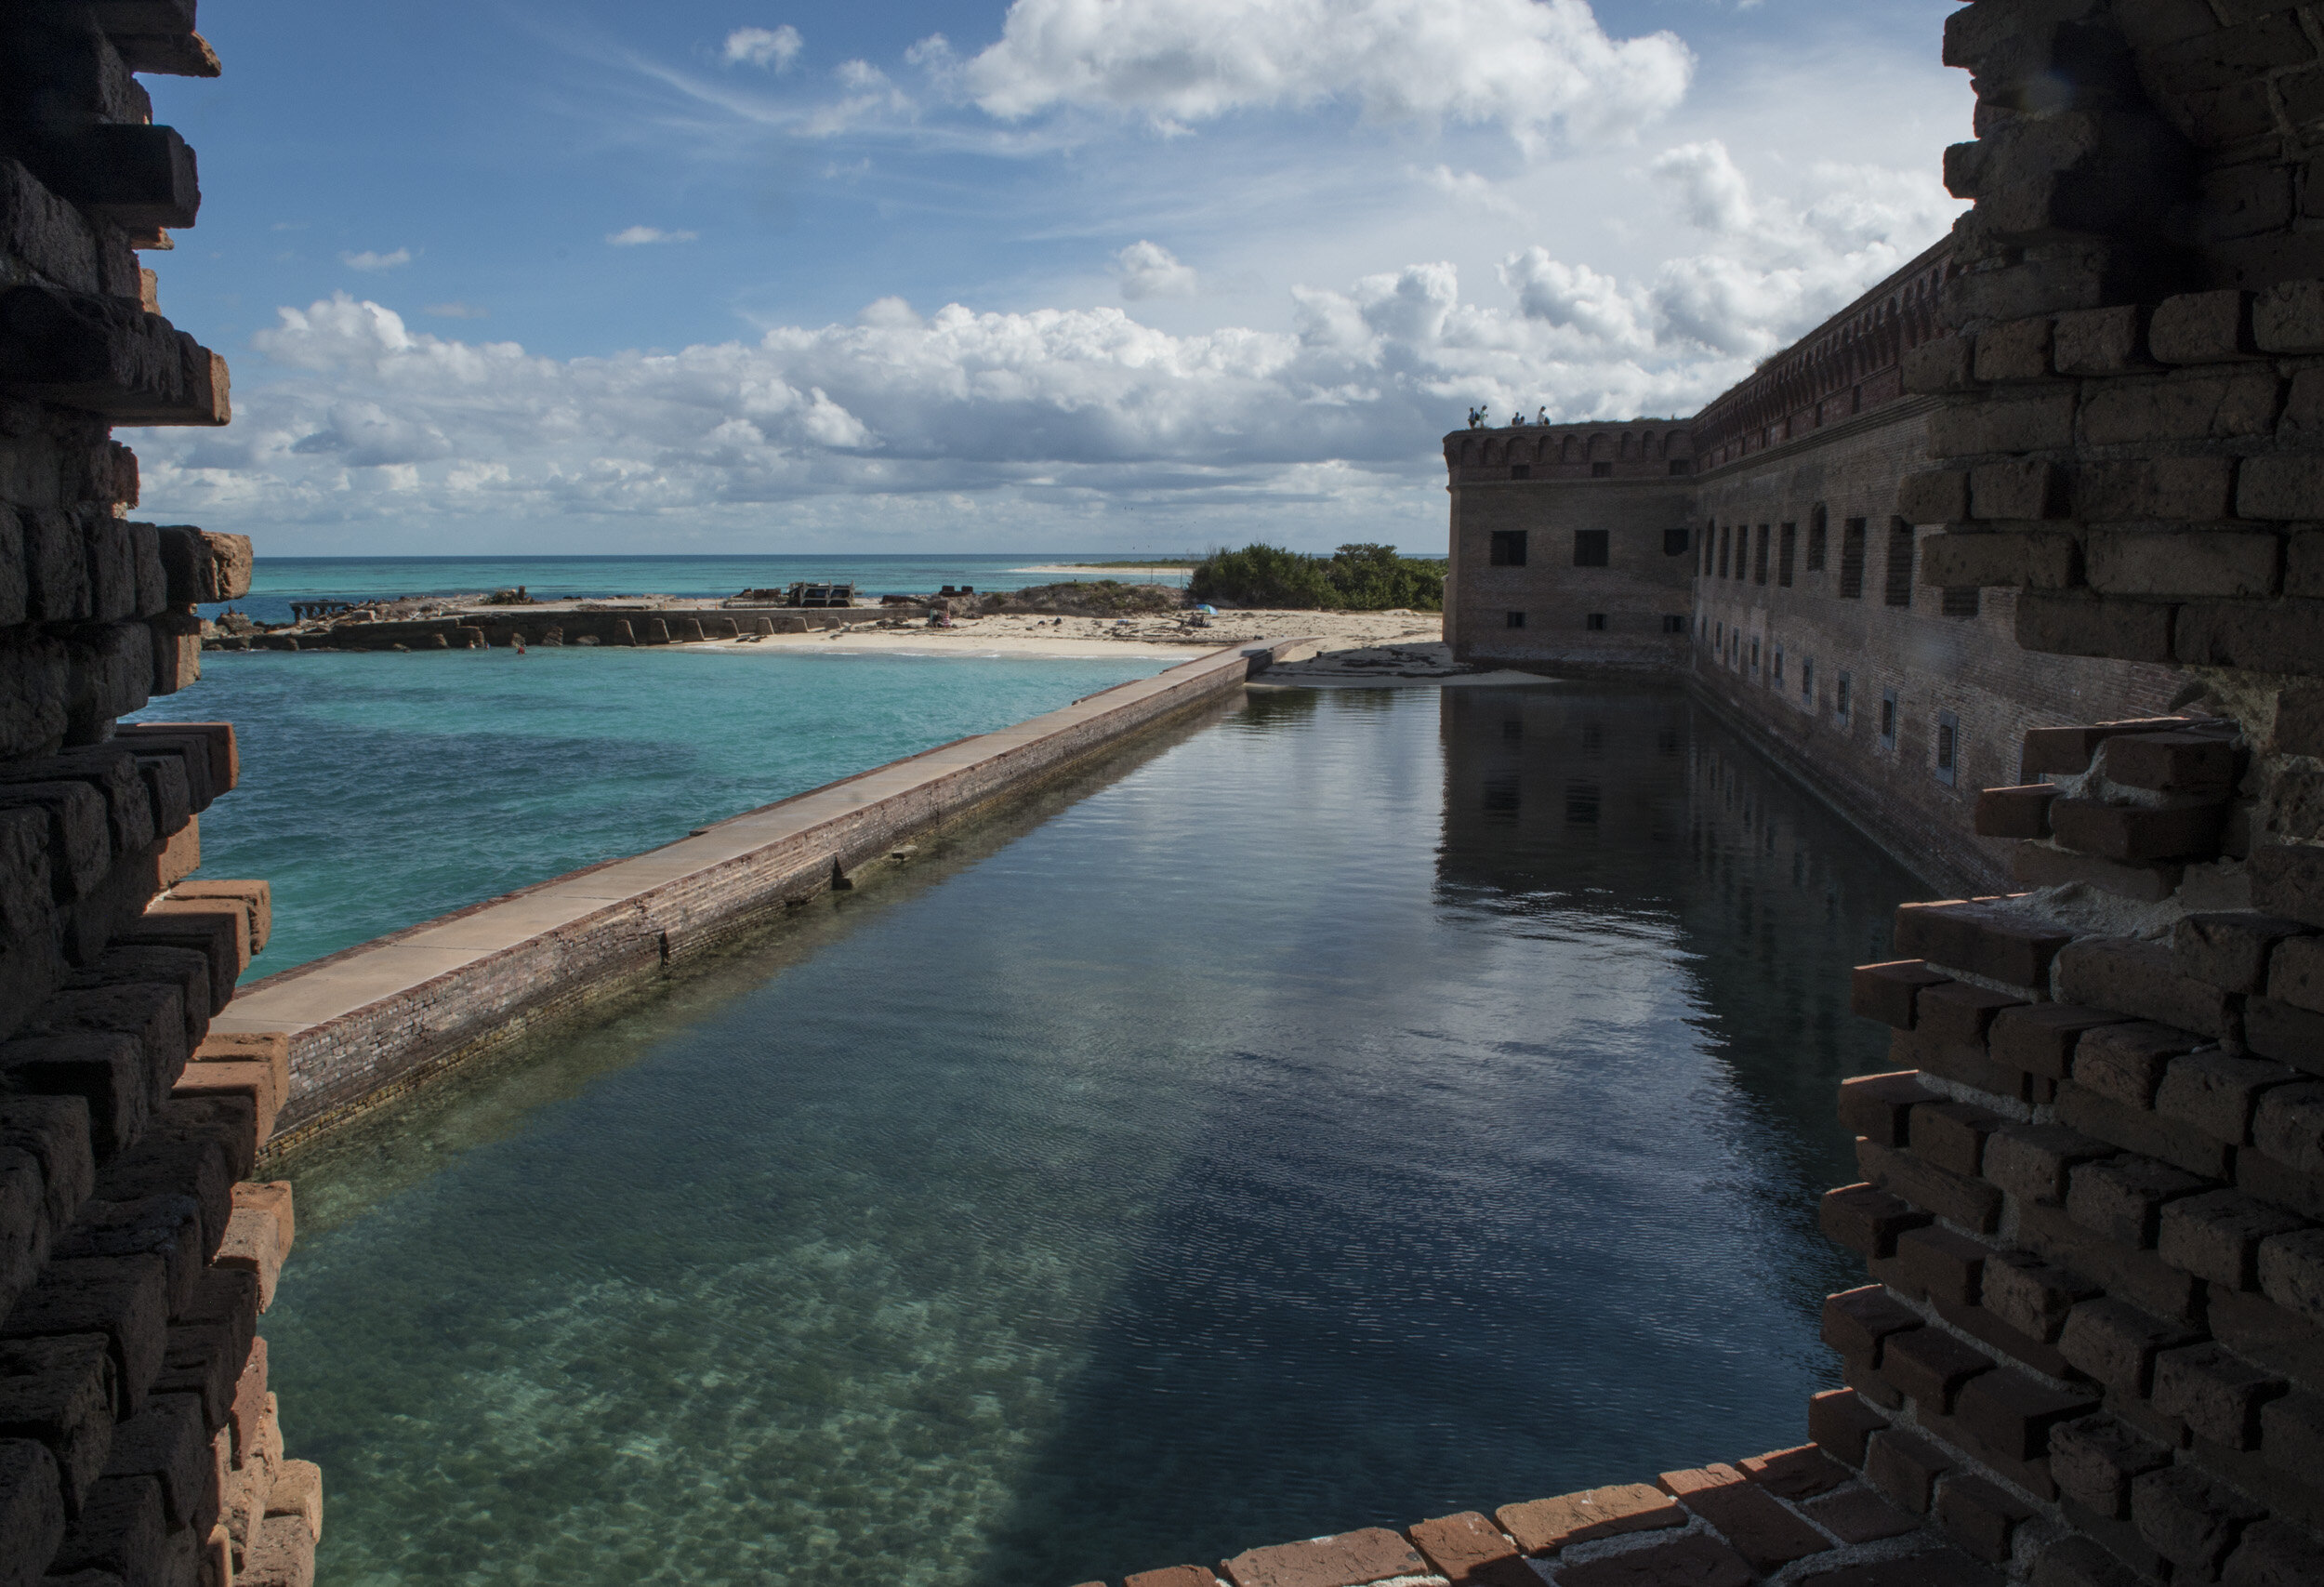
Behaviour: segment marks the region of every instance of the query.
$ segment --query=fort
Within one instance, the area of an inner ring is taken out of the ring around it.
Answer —
[[[2300,1583],[2324,1579],[2324,7],[2269,0],[1972,0],[1947,20],[1944,59],[1974,77],[1976,136],[1946,154],[1948,184],[1974,205],[1948,237],[1691,419],[1460,430],[1445,439],[1454,536],[1446,631],[1462,656],[1552,670],[1665,671],[1952,897],[1897,911],[1892,959],[1853,968],[1853,1008],[1892,1031],[1894,1068],[1841,1089],[1861,1178],[1823,1198],[1822,1227],[1869,1276],[1824,1304],[1832,1383],[1803,1407],[1799,1446],[1582,1490],[1139,1573],[1127,1587],[1358,1587],[1392,1582],[1963,1584]],[[1227,651],[1051,721],[746,815],[588,885],[500,900],[463,938],[373,944],[376,986],[332,985],[333,965],[242,999],[236,984],[271,924],[264,882],[199,879],[200,813],[240,778],[232,726],[121,722],[200,675],[199,606],[246,592],[247,542],[136,521],[138,465],[114,428],[229,421],[225,362],[166,321],[138,252],[165,249],[200,204],[193,151],[152,115],[137,73],[218,74],[189,0],[59,0],[0,19],[0,1584],[306,1587],[322,1526],[322,1473],[285,1448],[258,1327],[293,1242],[288,1186],[255,1178],[277,1122],[319,1118],[600,985],[612,985],[878,854],[883,846],[1225,689],[1274,656]]]

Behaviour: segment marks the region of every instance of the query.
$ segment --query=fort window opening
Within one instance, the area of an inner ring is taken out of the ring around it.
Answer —
[[[1752,567],[1753,583],[1763,586],[1768,582],[1770,538],[1770,525],[1763,523],[1758,526]]]
[[[1841,671],[1835,680],[1835,717],[1843,725],[1849,722],[1852,710],[1853,681],[1852,674],[1846,671]]]
[[[1806,546],[1805,571],[1813,573],[1825,571],[1828,536],[1828,516],[1826,508],[1820,503],[1812,509]]]
[[[1666,555],[1676,556],[1686,554],[1691,547],[1691,532],[1684,527],[1666,530],[1664,536],[1664,550]]]
[[[1666,615],[1662,619],[1662,630],[1665,634],[1681,635],[1685,634],[1687,628],[1687,622],[1684,615]]]
[[[1489,565],[1522,567],[1526,565],[1527,530],[1491,531],[1489,552]]]
[[[1935,775],[1940,782],[1949,786],[1956,784],[1959,726],[1957,717],[1948,712],[1939,712],[1937,718],[1935,743]]]
[[[1796,554],[1797,522],[1786,522],[1781,525],[1778,553],[1777,580],[1780,587],[1789,588],[1793,587]]]
[[[1896,607],[1909,607],[1912,600],[1915,534],[1912,525],[1900,519],[1893,519],[1889,533],[1885,577],[1885,604]]]
[[[1899,703],[1896,692],[1893,689],[1883,691],[1879,721],[1880,737],[1884,747],[1894,750],[1896,744],[1899,712]]]
[[[1613,471],[1613,463],[1609,461],[1600,461],[1591,463],[1591,478],[1611,478]]]
[[[1523,629],[1525,626],[1525,612],[1519,610],[1511,610],[1505,613],[1505,627],[1511,629]]]
[[[1604,631],[1607,627],[1607,617],[1605,614],[1588,614],[1585,617],[1585,628],[1590,631]]]
[[[1604,567],[1609,565],[1609,532],[1604,530],[1576,530],[1574,535],[1573,565],[1579,567]]]
[[[1723,652],[1725,647],[1725,628],[1723,621],[1716,625],[1714,639],[1714,646]]]
[[[1749,655],[1750,669],[1755,673],[1761,668],[1761,641],[1755,638],[1750,642]]]
[[[1975,587],[1964,588],[1948,588],[1942,590],[1942,615],[1948,617],[1961,618],[1975,618],[1981,613],[1981,590]]]
[[[1867,520],[1860,518],[1850,518],[1844,522],[1840,575],[1840,593],[1842,598],[1855,599],[1862,597],[1867,535]]]
[[[1729,576],[1732,526],[1720,528],[1718,548],[1717,575],[1722,580]]]
[[[1811,656],[1802,661],[1801,668],[1801,694],[1803,702],[1812,705],[1814,700],[1815,658]]]
[[[1784,669],[1785,655],[1782,647],[1778,646],[1773,650],[1771,670],[1771,681],[1779,687],[1784,681]]]
[[[1702,541],[1701,574],[1707,577],[1712,571],[1712,560],[1716,536],[1716,525],[1714,522],[1706,524],[1705,535]]]
[[[1528,480],[1530,476],[1530,464],[1512,464],[1511,470],[1511,479],[1519,481]]]
[[[1691,462],[1687,459],[1671,459],[1669,464],[1668,473],[1674,476],[1683,476],[1691,473]]]

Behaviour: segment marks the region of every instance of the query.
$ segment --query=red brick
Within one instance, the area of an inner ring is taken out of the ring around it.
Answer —
[[[267,1516],[258,1526],[244,1564],[235,1576],[236,1587],[313,1587],[315,1577],[315,1541],[299,1516]]]
[[[2263,1405],[2288,1393],[2290,1385],[2282,1378],[2258,1368],[2213,1342],[2159,1353],[2153,1369],[2152,1401],[2159,1412],[2183,1420],[2197,1435],[2233,1449],[2256,1449],[2260,1444],[2260,1415]]]
[[[1831,1240],[1870,1260],[1894,1256],[1900,1234],[1933,1222],[1931,1214],[1917,1211],[1900,1198],[1868,1184],[1839,1187],[1822,1197],[1818,1212],[1821,1229]]]
[[[1989,1110],[1964,1103],[1948,1101],[1917,1104],[1911,1111],[1909,1122],[1910,1148],[1916,1156],[1953,1174],[1973,1180],[1980,1172],[1985,1141],[2005,1119]]]
[[[2134,1248],[2152,1249],[2158,1238],[2160,1209],[2169,1201],[2199,1193],[2208,1188],[2203,1179],[2146,1157],[2126,1155],[2076,1167],[2071,1173],[2066,1210],[2072,1221],[2109,1240]]]
[[[274,1220],[279,1241],[278,1260],[287,1261],[294,1244],[295,1233],[295,1209],[292,1184],[286,1181],[261,1182],[242,1182],[232,1187],[232,1205],[237,1213],[245,1210],[263,1211]]]
[[[1428,1566],[1403,1537],[1383,1528],[1365,1528],[1323,1539],[1253,1549],[1223,1563],[1223,1570],[1234,1587],[1357,1587],[1400,1576],[1428,1574]]]
[[[2069,1184],[2069,1172],[2078,1164],[2112,1155],[2110,1145],[2058,1125],[2005,1125],[1998,1127],[1988,1139],[1982,1167],[1986,1179],[2019,1199],[2062,1205]]]
[[[1751,1569],[1736,1552],[1708,1535],[1696,1534],[1559,1569],[1559,1587],[1748,1587],[1753,1579]]]
[[[2139,1475],[2170,1464],[2171,1447],[2145,1436],[2114,1417],[2098,1413],[2063,1423],[2052,1431],[2050,1463],[2052,1472],[2063,1494],[2101,1515],[2115,1519],[2128,1519],[2132,1481]]]
[[[2074,1303],[2103,1294],[2102,1285],[2024,1252],[2004,1252],[1989,1258],[1980,1276],[1980,1306],[2011,1329],[2029,1338],[2053,1344]]]
[[[2154,1356],[2159,1351],[2192,1342],[2194,1337],[2184,1326],[2151,1316],[2108,1295],[2076,1305],[2060,1333],[2059,1350],[2079,1369],[2106,1385],[2135,1398],[2144,1398],[2148,1391]]]
[[[2324,1228],[2311,1227],[2265,1237],[2258,1246],[2257,1272],[2260,1286],[2270,1301],[2317,1325],[2324,1326]]]
[[[1944,984],[1949,979],[1920,960],[1902,960],[1856,966],[1852,972],[1851,1007],[1854,1012],[1900,1029],[1913,1028],[1917,998],[1923,989]]]
[[[1538,1587],[1539,1578],[1524,1566],[1519,1551],[1489,1520],[1476,1512],[1467,1512],[1427,1521],[1407,1529],[1411,1541],[1437,1570],[1454,1584],[1479,1583],[1488,1587]]]
[[[1628,1484],[1597,1488],[1502,1507],[1494,1517],[1525,1553],[1536,1555],[1551,1554],[1567,1545],[1647,1530],[1685,1526],[1688,1517],[1676,1501],[1649,1484]]]
[[[1994,1059],[2053,1079],[2065,1079],[2070,1073],[2070,1061],[2080,1038],[2089,1030],[2123,1022],[2128,1016],[2106,1010],[2082,1008],[2069,1003],[2033,1003],[1998,1012],[1987,1036]]]
[[[1814,1522],[1838,1537],[1842,1544],[1858,1544],[1906,1534],[1920,1527],[1921,1519],[1894,1505],[1871,1489],[1858,1487],[1812,1499],[1802,1505],[1803,1510]]]
[[[1892,1428],[1876,1434],[1869,1442],[1866,1472],[1867,1479],[1877,1488],[1916,1514],[1927,1514],[1937,1477],[1952,1469],[1952,1461],[1942,1450],[1919,1435]]]
[[[2096,1408],[2096,1396],[2088,1391],[2056,1390],[2020,1371],[2001,1369],[1977,1375],[1961,1389],[1957,1406],[1957,1417],[1985,1447],[2014,1461],[2029,1461],[2047,1457],[2052,1430],[2060,1423],[2087,1414]]]
[[[1723,1465],[1661,1474],[1658,1484],[1719,1532],[1754,1568],[1763,1573],[1828,1549],[1829,1541],[1765,1490],[1749,1482],[1735,1467]]]
[[[25,1340],[96,1334],[106,1338],[113,1362],[118,1413],[131,1416],[143,1407],[147,1392],[162,1367],[169,1306],[165,1263],[156,1255],[136,1255],[51,1263],[0,1326],[0,1339]]]
[[[2037,840],[2049,836],[2048,807],[2059,791],[2047,782],[2015,787],[1981,789],[1974,810],[1974,828],[1978,836],[2010,840]]]
[[[2222,1190],[2197,1195],[2166,1204],[2160,1211],[2158,1253],[2165,1261],[2212,1283],[2232,1289],[2255,1290],[2259,1288],[2257,1259],[2260,1243],[2269,1237],[2300,1228],[2301,1221],[2276,1208],[2238,1192]]]
[[[2024,735],[2022,768],[2024,775],[2056,773],[2080,774],[2088,770],[2098,746],[2112,737],[2133,733],[2173,730],[2185,726],[2188,718],[2170,717],[2072,727],[2033,729]]]
[[[2173,1059],[2168,1065],[2155,1099],[2155,1110],[2164,1118],[2185,1124],[2225,1144],[2244,1144],[2250,1140],[2251,1126],[2260,1097],[2269,1089],[2303,1078],[2299,1072],[2282,1065],[2257,1059],[2230,1056],[2221,1051],[2203,1051]]]
[[[1951,1550],[1848,1567],[1801,1578],[1798,1587],[2002,1587],[2002,1579],[1993,1571]]]
[[[1983,1264],[1991,1252],[1989,1248],[1938,1224],[1903,1232],[1897,1238],[1896,1254],[1905,1272],[1918,1289],[1929,1298],[1965,1306],[1977,1303]]]
[[[2001,1207],[2001,1193],[1992,1184],[1948,1170],[1909,1151],[1895,1151],[1861,1139],[1857,1144],[1858,1165],[1869,1183],[1940,1217],[1982,1233],[1992,1233],[1998,1226]]]
[[[252,1108],[256,1136],[261,1145],[270,1137],[283,1097],[276,1088],[272,1066],[263,1062],[206,1061],[188,1064],[172,1091],[174,1098],[238,1097],[246,1100]]]
[[[1822,1313],[1821,1338],[1825,1343],[1844,1355],[1877,1354],[1885,1339],[1924,1326],[1921,1316],[1894,1298],[1880,1285],[1870,1285],[1848,1291],[1832,1293],[1826,1298]]]
[[[1888,1426],[1888,1419],[1867,1406],[1852,1388],[1823,1391],[1810,1397],[1809,1434],[1818,1448],[1850,1466],[1860,1469],[1865,1461],[1867,1441],[1871,1434]]]
[[[2252,1051],[2293,1065],[2311,1075],[2324,1074],[2324,1016],[2272,998],[2253,997],[2247,999],[2244,1008],[2244,1041]]]
[[[14,1342],[0,1348],[0,1438],[33,1440],[49,1448],[59,1463],[53,1475],[73,1504],[104,1468],[114,1432],[115,1373],[105,1340],[100,1335],[78,1335],[61,1338]]]
[[[1849,1480],[1851,1474],[1813,1443],[1745,1459],[1736,1463],[1747,1478],[1784,1499],[1797,1501],[1829,1490]]]
[[[1972,1378],[1993,1368],[1990,1359],[1948,1331],[1925,1327],[1884,1340],[1880,1364],[1882,1376],[1919,1405],[1949,1416],[1952,1412],[1956,1395]]]
[[[1209,1569],[1197,1566],[1181,1566],[1134,1574],[1126,1578],[1123,1587],[1216,1587],[1217,1578]],[[1094,1587],[1104,1587],[1101,1582]]]
[[[2221,1577],[2225,1587],[2298,1587],[2324,1580],[2324,1541],[2317,1534],[2282,1520],[2265,1520],[2245,1527]]]
[[[1907,1070],[1859,1077],[1842,1081],[1839,1089],[1839,1113],[1842,1123],[1855,1133],[1891,1147],[1908,1144],[1910,1109],[1919,1103],[1939,1100],[1942,1095],[1921,1083],[1917,1071]]]
[[[2208,857],[2217,854],[2225,818],[2225,802],[2167,810],[2106,804],[2093,800],[2062,798],[2051,803],[2049,814],[2054,840],[2061,846],[2119,861]]]
[[[1994,1563],[2005,1563],[2010,1559],[2012,1540],[2017,1527],[2034,1515],[2034,1511],[1996,1486],[1979,1477],[1955,1475],[1947,1478],[1939,1487],[1934,1510],[1939,1524],[1973,1556]]]
[[[2071,941],[2071,935],[2001,908],[1994,900],[1970,900],[1901,906],[1895,915],[1895,942],[1900,951],[1920,956],[1936,966],[1966,971],[2013,986],[2046,986],[2050,966],[2057,952]]]
[[[2140,1536],[2172,1564],[2202,1580],[2213,1576],[2246,1526],[2264,1517],[2265,1512],[2244,1496],[2185,1467],[2175,1466],[2142,1475],[2132,1482],[2132,1520]]]
[[[2110,782],[2153,791],[2171,793],[2224,793],[2237,778],[2238,755],[2232,739],[2212,733],[2178,732],[2118,736],[2104,746],[2104,776]]]
[[[2201,1038],[2186,1031],[2148,1020],[2109,1025],[2086,1033],[2078,1045],[2073,1063],[2073,1080],[2106,1097],[2133,1107],[2151,1108],[2169,1061],[2202,1046]]]
[[[1923,989],[1916,1005],[1917,1026],[1940,1040],[1982,1045],[1994,1017],[2000,1010],[2026,1005],[2027,999],[1967,983],[1951,982]]]

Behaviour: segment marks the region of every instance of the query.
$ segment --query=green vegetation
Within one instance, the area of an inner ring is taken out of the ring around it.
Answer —
[[[1170,586],[1128,584],[1108,579],[1085,582],[1063,582],[981,596],[979,612],[1110,617],[1131,616],[1176,611],[1184,603],[1182,592]]]
[[[1442,610],[1446,562],[1398,556],[1393,545],[1343,544],[1328,559],[1256,542],[1239,550],[1216,550],[1195,568],[1188,589],[1193,601],[1270,608],[1372,611],[1394,609]]]

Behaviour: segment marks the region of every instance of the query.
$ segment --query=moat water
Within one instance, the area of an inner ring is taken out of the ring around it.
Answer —
[[[1527,1499],[1802,1441],[1806,1396],[1831,1380],[1816,1304],[1851,1269],[1814,1229],[1816,1195],[1852,1175],[1831,1088],[1882,1061],[1881,1032],[1847,1014],[1845,966],[1883,953],[1890,912],[1917,884],[1673,691],[1548,687],[1274,692],[1140,748],[1082,788],[955,839],[612,1022],[382,1111],[295,1164],[301,1237],[265,1330],[291,1452],[323,1461],[330,1496],[321,1576],[328,1587],[528,1582],[1061,1587],[1281,1541]]]

